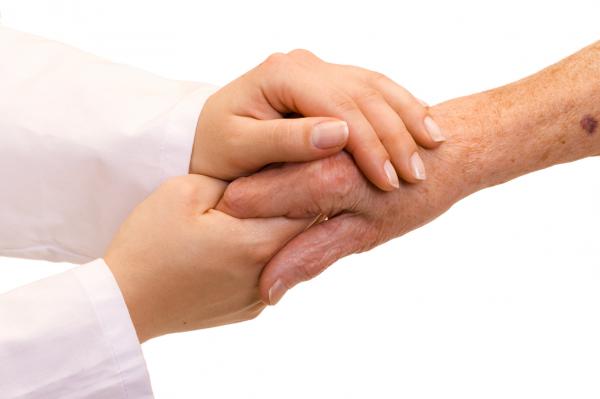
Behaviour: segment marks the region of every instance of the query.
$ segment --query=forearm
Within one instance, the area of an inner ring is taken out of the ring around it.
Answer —
[[[556,64],[520,81],[493,90],[449,101],[432,108],[431,112],[449,137],[448,143],[439,150],[442,154],[448,152],[456,160],[463,188],[459,195],[463,196],[480,189],[504,182],[524,174],[556,164],[572,161],[600,153],[600,129],[597,125],[600,118],[600,41],[590,46]]]
[[[457,201],[476,191],[558,163],[567,162],[600,153],[600,127],[595,127],[593,120],[600,120],[600,43],[596,43],[571,57],[524,80],[486,92],[449,101],[429,109],[432,118],[441,126],[448,140],[436,150],[420,152],[428,171],[426,180],[417,184],[404,184],[396,191],[384,192],[369,184],[357,170],[352,160],[344,154],[308,164],[289,164],[237,180],[230,184],[218,208],[236,217],[251,218],[277,216],[304,217],[324,214],[330,216],[328,221],[312,227],[288,244],[270,263],[262,273],[260,286],[262,299],[273,305],[283,294],[280,282],[286,289],[315,276],[338,259],[349,254],[367,250],[419,227],[439,216]]]
[[[33,258],[57,261],[84,262],[101,256],[115,231],[130,210],[168,177],[187,173],[197,119],[204,100],[213,91],[210,86],[167,79],[127,66],[110,62],[66,45],[9,29],[0,26],[0,53],[4,57],[0,67],[0,138],[0,179],[6,188],[0,191],[0,255]]]
[[[0,295],[0,378],[1,398],[68,398],[72,399],[96,397],[116,399],[134,398],[147,399],[153,397],[143,355],[124,302],[112,274],[101,259],[30,284]]]

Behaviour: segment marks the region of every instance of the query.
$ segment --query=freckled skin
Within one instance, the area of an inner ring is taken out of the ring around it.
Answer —
[[[598,123],[596,119],[592,116],[590,115],[585,115],[581,120],[580,122],[580,126],[590,135],[594,133],[596,131]]]

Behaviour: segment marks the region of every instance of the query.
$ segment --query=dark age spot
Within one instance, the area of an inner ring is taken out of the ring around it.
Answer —
[[[594,133],[597,128],[598,123],[596,119],[591,115],[587,114],[582,118],[580,122],[580,126],[590,135]]]

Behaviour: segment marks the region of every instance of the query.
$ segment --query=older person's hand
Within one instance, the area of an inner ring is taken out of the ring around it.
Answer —
[[[600,41],[563,61],[519,82],[487,92],[451,101],[432,108],[430,112],[449,136],[445,146],[423,154],[431,174],[429,180],[419,185],[405,185],[395,192],[386,193],[374,189],[358,171],[347,155],[340,154],[331,158],[306,164],[289,164],[235,181],[229,187],[217,208],[237,217],[267,217],[271,216],[312,217],[322,214],[329,216],[329,220],[310,229],[294,239],[272,259],[261,275],[261,295],[264,302],[275,304],[287,290],[299,282],[314,277],[339,258],[352,253],[366,250],[418,227],[438,216],[461,198],[480,189],[504,182],[523,174],[559,163],[571,161],[600,153],[600,136],[597,122],[600,118]]]
[[[284,293],[299,282],[313,278],[338,259],[352,253],[365,251],[416,228],[437,217],[469,191],[465,183],[461,163],[463,159],[462,148],[454,146],[444,146],[445,150],[425,154],[430,172],[428,180],[418,185],[405,185],[393,192],[384,192],[371,185],[356,167],[351,157],[344,152],[325,159],[307,163],[290,163],[277,168],[271,168],[255,175],[237,180],[231,183],[217,209],[237,217],[266,217],[284,215],[293,218],[315,217],[326,214],[330,220],[314,226],[293,240],[273,258],[262,274],[260,287],[263,300],[271,305],[277,303]]]

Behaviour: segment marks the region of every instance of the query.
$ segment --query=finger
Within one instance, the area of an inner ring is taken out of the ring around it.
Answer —
[[[251,249],[253,259],[257,264],[264,265],[282,248],[292,239],[307,229],[313,221],[313,218],[297,219],[292,219],[284,217],[246,219],[237,219],[225,213],[215,210],[210,210],[209,215],[218,219],[220,225],[229,226],[233,226],[234,231],[238,231],[241,236],[245,237],[243,244]]]
[[[367,201],[370,194],[375,191],[368,183],[357,169],[351,157],[345,151],[328,158],[308,163],[289,164],[266,170],[251,176],[237,179],[230,184],[216,208],[226,213],[239,218],[286,216],[294,218],[314,217],[321,213],[331,217],[345,209],[353,210],[361,201]]]
[[[382,93],[385,99],[398,114],[413,137],[418,144],[426,148],[436,148],[446,139],[439,127],[428,114],[428,107],[424,105],[407,90],[384,75],[370,73],[374,77],[370,79],[372,87]]]
[[[235,130],[230,156],[243,160],[249,164],[243,166],[246,171],[254,171],[268,164],[276,162],[296,162],[309,161],[326,157],[342,150],[347,141],[349,133],[348,124],[344,121],[330,118],[314,117],[287,119],[257,120],[251,118],[241,117],[234,120],[232,128]]]
[[[271,253],[269,259],[288,242],[293,238],[304,231],[309,227],[313,220],[312,218],[297,219],[293,219],[285,217],[277,217],[275,218],[266,218],[244,219],[240,221],[253,237],[253,239],[265,245],[264,249]]]
[[[211,209],[201,215],[205,221],[197,227],[205,230],[208,225],[214,230],[216,235],[224,235],[231,236],[236,248],[232,249],[234,256],[237,252],[242,256],[241,260],[246,264],[252,267],[252,271],[256,273],[256,278],[272,257],[292,239],[307,229],[314,220],[310,218],[300,219],[292,219],[283,217],[267,218],[239,219],[217,210]]]
[[[403,122],[398,115],[388,104],[382,97],[373,96],[359,103],[362,111],[375,129],[380,140],[390,155],[392,164],[404,180],[411,183],[415,183],[425,179],[426,175],[423,163],[418,153],[418,148],[413,138],[406,129]]]
[[[351,214],[344,214],[311,228],[290,241],[285,247],[278,252],[264,269],[261,275],[259,285],[260,295],[264,302],[271,305],[276,304],[286,292],[300,282],[312,279],[337,260],[345,256],[363,250],[369,230],[365,218]]]
[[[350,127],[350,136],[346,148],[353,156],[357,165],[369,180],[379,188],[386,191],[390,191],[399,188],[399,181],[398,176],[390,161],[390,156],[381,142],[374,128],[363,114],[357,106],[356,110],[345,113]]]
[[[383,190],[390,191],[399,187],[397,175],[389,161],[389,156],[380,142],[372,127],[351,97],[331,84],[329,81],[296,63],[290,63],[285,56],[275,58],[279,64],[271,61],[269,68],[265,68],[261,72],[269,75],[269,79],[262,79],[262,91],[268,102],[280,113],[294,112],[302,115],[309,116],[327,115],[347,122],[349,128],[348,151],[352,153],[358,165],[365,175],[378,187]]]

